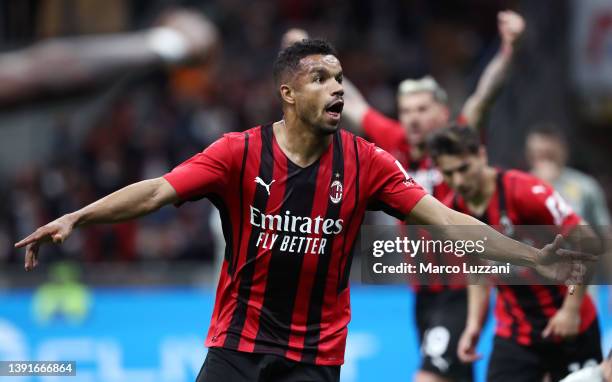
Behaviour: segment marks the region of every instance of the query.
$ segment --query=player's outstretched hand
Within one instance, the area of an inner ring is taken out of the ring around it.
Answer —
[[[511,47],[515,45],[523,34],[525,29],[525,21],[522,16],[515,12],[510,10],[506,10],[498,13],[498,28],[500,37],[502,41],[502,45]]]
[[[284,49],[293,44],[309,38],[308,34],[305,30],[297,28],[290,28],[283,36],[281,42],[281,49]]]
[[[480,360],[483,355],[476,353],[476,348],[479,338],[480,334],[480,330],[473,328],[466,327],[462,334],[458,344],[457,351],[458,358],[465,363],[471,363]]]
[[[587,270],[586,263],[596,261],[600,258],[597,255],[561,248],[563,244],[563,236],[557,235],[554,241],[541,249],[540,254],[537,259],[536,271],[547,279],[568,285],[582,284]],[[573,294],[573,289],[569,291]]]
[[[57,244],[62,243],[72,232],[74,225],[74,219],[69,215],[65,215],[39,228],[34,232],[14,245],[18,248],[26,247],[25,266],[25,270],[28,271],[32,269],[38,265],[38,251],[41,245],[44,243],[52,241]]]

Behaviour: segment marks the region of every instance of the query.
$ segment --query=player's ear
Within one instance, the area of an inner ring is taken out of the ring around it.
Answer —
[[[279,88],[280,95],[284,103],[293,104],[295,103],[294,89],[289,85],[287,84],[281,84]]]

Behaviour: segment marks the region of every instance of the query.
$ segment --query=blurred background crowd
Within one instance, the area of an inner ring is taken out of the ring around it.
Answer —
[[[524,141],[530,127],[546,121],[568,136],[571,165],[592,175],[602,184],[609,206],[612,201],[612,174],[609,169],[612,143],[612,6],[596,11],[603,1],[539,0],[467,0],[463,1],[389,0],[330,1],[316,0],[222,0],[216,1],[124,0],[5,0],[0,2],[0,65],[0,107],[0,240],[0,261],[10,269],[20,268],[23,253],[12,248],[13,243],[39,226],[132,182],[162,175],[225,133],[239,131],[280,118],[280,110],[271,79],[271,66],[284,32],[291,27],[305,28],[312,36],[322,36],[337,46],[345,74],[361,91],[373,106],[394,117],[396,86],[402,79],[432,74],[448,92],[455,113],[474,87],[483,68],[499,47],[496,13],[502,9],[514,9],[526,17],[527,29],[509,77],[485,123],[490,160],[497,165],[525,168]],[[78,230],[64,246],[44,249],[44,262],[69,258],[98,262],[139,262],[171,259],[213,262],[215,244],[212,236],[217,224],[209,218],[212,208],[208,201],[177,209],[169,207],[136,222]],[[95,37],[128,36],[156,25],[177,5],[205,15],[217,27],[218,41],[205,58],[182,64],[152,62],[128,64],[110,73],[106,62],[97,58],[105,53],[112,58],[114,51],[101,51]],[[62,46],[52,42],[71,41],[76,36],[94,37],[80,42],[91,49],[91,70],[81,74],[79,62],[67,60],[56,69]],[[11,92],[11,79],[20,75],[30,78],[57,74],[56,81],[37,92]],[[5,68],[25,57],[38,61],[37,66],[19,65],[13,73]],[[27,53],[38,45],[38,56]]]

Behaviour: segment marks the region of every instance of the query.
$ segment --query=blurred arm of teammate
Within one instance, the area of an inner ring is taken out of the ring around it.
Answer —
[[[218,33],[216,27],[201,14],[189,10],[176,9],[163,14],[155,27],[137,32],[50,39],[40,42],[21,50],[0,54],[0,104],[20,101],[47,93],[63,92],[84,86],[101,83],[124,74],[126,70],[137,69],[201,60],[209,56],[218,41]]]
[[[490,287],[486,285],[468,285],[468,314],[465,328],[458,343],[457,354],[460,360],[465,363],[469,363],[474,362],[482,358],[482,355],[476,353],[476,349],[481,331],[486,319],[488,310]]]
[[[462,114],[466,119],[467,125],[477,128],[481,126],[484,116],[492,104],[497,94],[505,80],[515,52],[517,44],[525,29],[525,21],[519,14],[509,10],[498,12],[498,28],[501,41],[501,45],[499,51],[487,66],[480,78],[475,91],[467,100],[464,105],[462,110]]]
[[[37,257],[40,246],[46,242],[62,243],[72,232],[75,228],[94,224],[113,223],[120,222],[142,216],[157,210],[167,204],[176,203],[179,199],[175,190],[165,178],[156,178],[135,183],[119,190],[77,211],[65,215],[39,228],[34,232],[19,242],[15,244],[16,248],[26,247],[25,269],[30,270],[37,266],[38,262]]]
[[[342,115],[343,121],[349,122],[343,126],[346,126],[353,132],[357,134],[362,134],[363,132],[362,122],[365,115],[370,106],[361,93],[352,82],[348,80],[345,75],[342,83],[344,90],[344,106]],[[307,39],[309,36],[305,30],[297,28],[293,28],[286,31],[281,40],[281,50],[303,39]]]
[[[564,241],[562,235],[557,235],[554,241],[541,249],[537,249],[503,235],[491,227],[470,216],[453,210],[447,207],[430,195],[424,195],[411,211],[407,219],[409,223],[416,224],[437,226],[443,236],[451,240],[470,240],[477,241],[487,237],[487,243],[486,250],[480,256],[487,259],[502,262],[508,262],[516,265],[529,266],[548,279],[566,283],[571,280],[573,284],[581,280],[587,269],[584,262],[596,261],[599,257],[594,254],[560,248]],[[480,226],[479,231],[451,229],[453,226]]]

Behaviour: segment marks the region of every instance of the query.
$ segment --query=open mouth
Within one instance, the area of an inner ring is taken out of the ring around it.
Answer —
[[[331,117],[335,119],[339,119],[341,115],[343,108],[344,104],[343,100],[336,100],[327,105],[326,110],[325,108],[326,113],[330,115]]]

